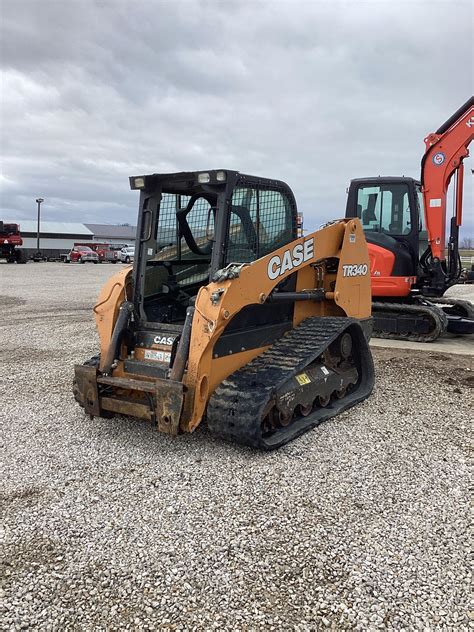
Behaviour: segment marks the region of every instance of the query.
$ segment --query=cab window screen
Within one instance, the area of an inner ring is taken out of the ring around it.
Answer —
[[[234,190],[232,198],[227,255],[227,262],[249,262],[258,258],[258,235],[256,230],[257,222],[257,191],[252,188],[239,187]]]
[[[189,196],[185,196],[165,193],[162,197],[159,207],[159,215],[157,227],[157,233],[156,238],[158,250],[165,248],[176,247],[177,243],[177,223],[176,214],[181,208],[185,208],[189,200]]]
[[[227,255],[227,262],[249,262],[264,256],[295,238],[295,214],[285,193],[268,187],[253,187],[237,186],[233,192],[231,214],[229,226],[229,237]]]
[[[262,190],[257,193],[259,193],[259,236],[260,250],[259,255],[263,256],[287,243],[293,239],[293,220],[288,201],[280,191]]]
[[[160,290],[165,268],[155,266],[158,261],[169,262],[173,264],[173,273],[177,282],[180,287],[185,287],[207,280],[209,272],[209,254],[202,252],[193,251],[184,236],[180,235],[177,218],[177,213],[186,209],[191,201],[191,196],[164,193],[160,202],[156,236],[156,250],[150,249],[147,256],[147,267],[145,291],[146,297],[155,294]],[[186,214],[186,221],[197,248],[203,248],[214,239],[214,213],[209,202],[204,197],[197,197],[193,202],[191,207]]]

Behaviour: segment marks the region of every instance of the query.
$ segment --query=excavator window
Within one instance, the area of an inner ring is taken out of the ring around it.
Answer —
[[[409,191],[408,186],[403,183],[395,183],[373,186],[360,186],[358,190],[357,205],[357,215],[361,220],[365,231],[377,232],[397,236],[409,234],[412,230]]]

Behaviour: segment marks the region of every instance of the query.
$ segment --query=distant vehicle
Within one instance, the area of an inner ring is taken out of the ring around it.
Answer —
[[[119,261],[119,257],[118,248],[111,244],[105,243],[75,243],[73,247],[85,246],[83,247],[88,247],[98,254],[100,264],[101,263],[104,262],[116,263]]]
[[[95,264],[99,263],[99,255],[95,252],[88,246],[82,246],[78,245],[73,247],[68,254],[62,257],[65,263],[83,263],[90,262]]]
[[[124,263],[128,264],[134,261],[135,247],[133,246],[128,246],[123,248],[122,248],[120,252],[120,260]]]
[[[0,220],[0,259],[6,259],[7,263],[26,263],[26,257],[23,250],[19,248],[23,243],[20,233],[20,226],[15,223],[5,223]]]

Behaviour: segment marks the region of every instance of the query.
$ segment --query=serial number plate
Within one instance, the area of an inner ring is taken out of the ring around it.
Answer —
[[[163,351],[147,349],[144,352],[144,359],[152,360],[169,363],[171,358],[171,353]]]

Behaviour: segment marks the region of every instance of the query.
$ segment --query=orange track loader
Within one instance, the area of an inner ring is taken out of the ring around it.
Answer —
[[[371,301],[368,250],[359,219],[338,220],[311,234],[297,238],[297,205],[289,187],[280,181],[246,175],[234,171],[219,170],[131,177],[131,188],[141,191],[134,264],[108,280],[94,309],[100,340],[100,355],[75,368],[74,392],[77,400],[91,416],[128,415],[152,421],[160,431],[173,435],[194,431],[204,419],[215,436],[261,449],[274,449],[370,396],[374,381],[373,364],[367,341],[371,325]]]

